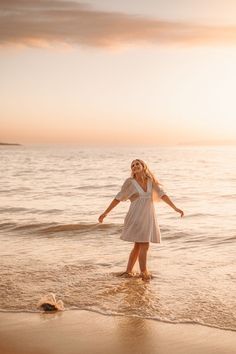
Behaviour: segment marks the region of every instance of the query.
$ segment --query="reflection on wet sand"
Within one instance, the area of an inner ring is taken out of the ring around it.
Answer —
[[[118,284],[114,282],[110,284],[110,287],[103,291],[98,294],[101,299],[106,299],[104,305],[105,307],[106,302],[110,302],[114,301],[117,305],[117,314],[121,314],[125,313],[127,316],[134,315],[141,317],[152,317],[154,309],[157,308],[158,299],[159,301],[158,295],[153,292],[153,288],[149,282],[144,282],[141,278],[137,278],[133,277],[135,278],[121,279]]]

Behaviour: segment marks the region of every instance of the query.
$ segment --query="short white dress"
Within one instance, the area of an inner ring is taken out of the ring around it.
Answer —
[[[152,182],[152,180],[148,177],[147,186],[147,191],[145,192],[138,182],[133,178],[127,178],[124,183],[119,193],[114,198],[120,201],[125,201],[129,199],[131,202],[129,209],[124,221],[124,225],[122,233],[120,238],[123,240],[133,242],[146,242],[161,243],[161,235],[158,223],[155,212],[154,201],[160,201],[162,196],[166,194],[164,190],[157,184]]]

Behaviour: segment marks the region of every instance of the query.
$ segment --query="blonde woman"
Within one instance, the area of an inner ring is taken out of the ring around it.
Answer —
[[[121,274],[123,276],[133,276],[132,271],[137,259],[139,260],[140,274],[143,280],[149,280],[151,276],[147,269],[147,254],[149,246],[149,242],[160,243],[161,239],[161,235],[156,216],[153,202],[161,200],[165,202],[178,213],[183,217],[184,213],[181,209],[178,209],[164,191],[155,177],[148,168],[145,162],[139,159],[137,159],[131,162],[131,177],[126,179],[120,191],[115,197],[103,214],[101,214],[98,220],[101,224],[106,216],[107,216],[110,211],[122,201],[130,200],[131,202],[129,210],[125,218],[123,232],[122,230],[121,239],[125,241],[134,242],[134,246],[130,254],[127,266],[126,271]]]

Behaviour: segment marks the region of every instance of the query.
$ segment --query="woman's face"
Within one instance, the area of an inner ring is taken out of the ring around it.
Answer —
[[[141,163],[137,160],[133,160],[135,161],[132,161],[131,165],[131,169],[134,174],[136,173],[140,173],[143,169],[143,167]]]

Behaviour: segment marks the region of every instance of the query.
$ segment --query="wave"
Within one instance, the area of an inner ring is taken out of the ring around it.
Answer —
[[[18,192],[16,193],[20,192],[19,193],[27,191],[29,191],[32,189],[28,187],[17,187],[19,188],[5,189],[6,190],[2,189],[0,190],[0,194],[1,193],[5,194],[14,192],[14,193]]]
[[[113,317],[114,316],[130,317],[132,318],[133,317],[151,320],[161,322],[173,324],[194,324],[212,328],[216,328],[218,329],[236,332],[236,328],[232,327],[220,326],[206,323],[202,321],[198,320],[188,320],[184,319],[174,320],[166,318],[162,318],[158,316],[143,316],[135,314],[136,315],[131,315],[116,313],[107,313],[104,311],[97,309],[77,308],[73,308],[66,311],[76,311],[74,310],[81,311],[81,310],[98,313],[104,315]]]
[[[23,212],[28,210],[27,208],[19,207],[6,207],[4,208],[0,208],[0,213],[4,213],[15,212]]]
[[[185,232],[176,232],[170,235],[166,236],[163,235],[162,238],[165,240],[176,240],[180,238],[182,239],[187,237],[191,237],[191,235],[189,233]]]
[[[83,186],[75,187],[72,189],[84,190],[97,189],[95,190],[99,189],[104,190],[106,188],[117,188],[117,185],[115,184],[111,184],[107,185],[98,186],[94,185],[87,185]]]
[[[224,199],[230,199],[235,200],[236,198],[236,193],[230,193],[232,194],[228,194],[220,195],[219,198]]]
[[[73,306],[73,307],[65,309],[64,311],[68,312],[79,311],[85,311],[100,314],[104,316],[113,317],[118,317],[139,318],[160,322],[178,325],[178,324],[182,325],[183,324],[198,325],[206,327],[218,329],[227,331],[236,332],[236,328],[232,327],[222,326],[214,324],[209,324],[203,321],[197,320],[188,320],[184,319],[174,320],[166,318],[162,318],[158,316],[144,316],[135,314],[135,315],[113,312],[107,312],[103,310],[84,307],[77,307]],[[18,309],[16,310],[4,309],[0,308],[0,313],[16,313],[14,314],[23,313],[27,313],[38,314],[43,312],[37,309],[33,310],[22,309],[22,310]],[[55,312],[54,315],[55,317]]]
[[[32,214],[46,214],[50,213],[61,212],[61,210],[57,209],[53,209],[45,210],[33,208],[15,207],[6,207],[4,208],[0,208],[0,212],[1,214],[8,213],[19,213],[23,212],[24,213],[26,212]]]
[[[49,226],[48,225],[47,223],[37,223],[39,224],[34,224],[22,225],[14,227],[13,230],[17,231],[24,230],[29,230],[38,229],[38,230],[45,226]]]
[[[116,224],[102,224],[98,223],[92,224],[94,223],[88,224],[84,224],[80,223],[82,224],[60,224],[55,226],[51,226],[43,229],[40,231],[43,233],[54,233],[68,231],[83,231],[83,232],[99,230],[116,230],[117,228],[120,229],[120,226]]]
[[[227,243],[231,243],[235,244],[236,236],[236,235],[228,237],[221,238],[223,239],[218,239],[217,237],[217,240],[213,243],[211,244],[215,245],[219,245]]]
[[[26,213],[26,212],[30,214],[59,214],[65,212],[61,209],[53,209],[45,210],[33,208],[14,207],[13,207],[7,207],[3,208],[0,208],[0,214],[9,213]]]
[[[12,229],[12,228],[16,227],[17,224],[15,223],[10,222],[7,222],[0,224],[0,230],[8,229]]]
[[[186,218],[190,218],[205,217],[203,218],[208,217],[213,217],[217,216],[215,214],[207,213],[193,213],[191,214],[187,214],[183,217],[186,219]]]
[[[36,231],[41,234],[45,234],[76,231],[83,232],[88,232],[95,231],[108,230],[112,231],[116,233],[120,232],[122,226],[121,224],[107,223],[103,224],[99,223],[88,223],[66,224],[60,224],[55,222],[53,223],[40,223],[20,225],[15,223],[4,223],[0,224],[0,230],[7,229],[13,231]]]

